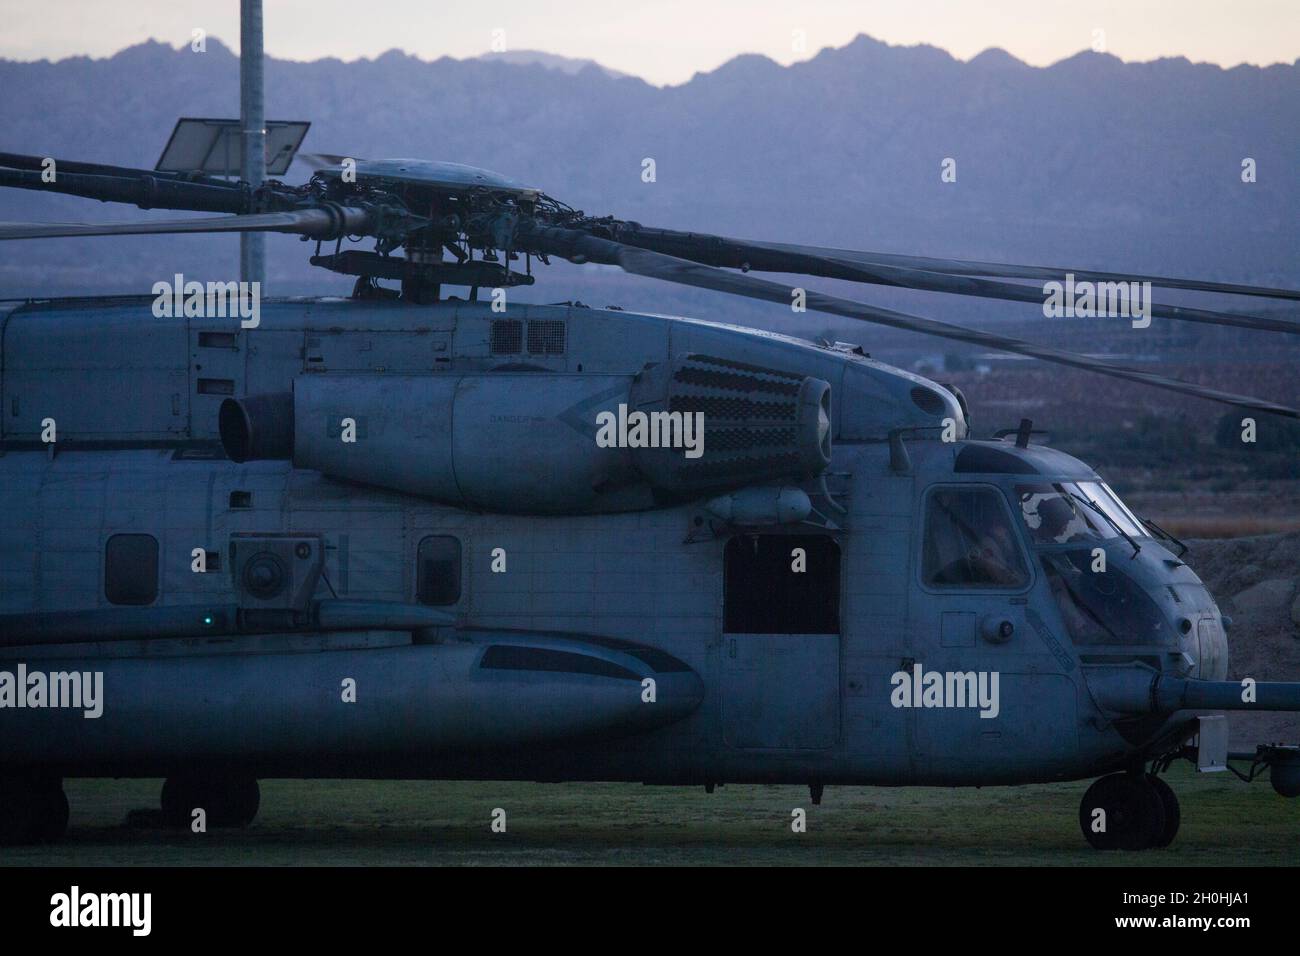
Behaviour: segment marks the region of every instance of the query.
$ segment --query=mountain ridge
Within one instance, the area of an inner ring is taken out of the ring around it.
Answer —
[[[1255,64],[1243,62],[1229,66],[1203,61],[1194,61],[1183,55],[1157,57],[1147,60],[1124,60],[1112,54],[1083,49],[1041,66],[1024,61],[1000,47],[989,47],[964,60],[939,47],[927,43],[893,44],[860,33],[841,46],[827,45],[808,58],[783,65],[761,53],[744,52],[737,54],[710,70],[695,71],[691,79],[678,84],[653,84],[636,75],[611,68],[593,58],[568,56],[538,49],[524,49],[485,53],[464,57],[455,57],[445,54],[429,59],[394,46],[373,56],[359,56],[347,60],[334,56],[324,56],[308,60],[268,56],[268,61],[302,64],[329,62],[344,64],[375,61],[396,56],[424,64],[477,61],[506,63],[512,65],[541,65],[574,75],[590,64],[612,79],[631,78],[659,88],[687,85],[696,77],[705,76],[723,69],[737,60],[759,57],[785,69],[809,62],[827,54],[865,49],[904,51],[927,51],[939,54],[955,63],[1016,66],[1031,70],[1049,70],[1082,57],[1099,57],[1129,66],[1174,62],[1210,68],[1224,72],[1300,67],[1300,56],[1290,63]],[[76,54],[58,58],[18,59],[0,57],[0,64],[41,64],[58,65],[74,61],[103,62],[151,48],[180,53],[188,51],[190,45],[183,43],[174,46],[156,37],[151,37],[104,56]],[[234,48],[217,36],[207,36],[207,52],[238,59]]]
[[[965,62],[934,46],[893,46],[864,36],[786,67],[760,55],[744,55],[677,86],[655,87],[637,78],[481,58],[425,60],[397,51],[351,61],[267,59],[267,116],[312,120],[304,151],[371,156],[421,156],[478,165],[533,183],[578,208],[666,227],[841,247],[1183,275],[1293,287],[1300,284],[1300,189],[1294,167],[1300,152],[1300,64],[1225,68],[1174,57],[1134,64],[1088,50],[1046,67],[1031,66],[993,48]],[[226,45],[210,36],[206,55],[148,40],[107,57],[0,63],[7,94],[0,113],[0,149],[151,168],[178,116],[237,116],[238,60]],[[181,237],[6,243],[0,265],[0,295],[137,289],[180,268],[195,273],[233,268],[229,239]],[[161,215],[61,196],[2,190],[0,219],[95,221]],[[272,237],[271,274],[312,286],[329,277],[309,268],[296,239]],[[1241,162],[1256,160],[1258,182],[1241,182]],[[945,159],[956,160],[957,182],[940,179]],[[655,182],[640,178],[645,158],[655,159]],[[310,172],[296,165],[285,180],[304,181]],[[1006,308],[974,304],[991,316]]]

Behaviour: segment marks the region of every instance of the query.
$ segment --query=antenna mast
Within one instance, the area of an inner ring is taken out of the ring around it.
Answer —
[[[262,0],[241,0],[241,33],[240,76],[242,151],[241,178],[255,190],[265,180],[265,127],[263,77],[264,73],[263,18]],[[240,281],[265,283],[265,235],[258,232],[245,232],[240,235]]]

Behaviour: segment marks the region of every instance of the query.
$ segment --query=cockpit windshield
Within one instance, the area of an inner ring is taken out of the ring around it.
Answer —
[[[1177,639],[1157,604],[1120,565],[1098,564],[1097,544],[1124,537],[1136,554],[1142,549],[1136,539],[1150,534],[1105,484],[1094,480],[1017,484],[1016,491],[1021,513],[1070,636],[1076,644],[1166,644]]]
[[[1103,482],[1079,482],[1079,489],[1089,496],[1123,529],[1124,533],[1135,536],[1149,536],[1150,533],[1141,520],[1128,508],[1108,485]]]
[[[1018,484],[1016,490],[1023,520],[1036,547],[1047,547],[1124,537],[1133,538],[1150,534],[1104,483],[1092,481]]]
[[[1118,564],[1105,573],[1098,572],[1092,551],[1085,547],[1081,549],[1058,549],[1041,553],[1040,559],[1064,623],[1073,641],[1078,644],[1177,644],[1177,638],[1159,607]]]

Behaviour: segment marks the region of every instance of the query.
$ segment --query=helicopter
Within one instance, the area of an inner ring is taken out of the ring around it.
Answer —
[[[213,308],[213,288],[163,283],[152,296],[12,300],[1,304],[0,557],[0,840],[55,841],[68,826],[65,776],[163,778],[162,819],[184,828],[199,808],[214,827],[251,823],[265,778],[486,779],[635,782],[714,787],[728,783],[806,784],[818,804],[827,785],[976,786],[1094,779],[1078,810],[1082,837],[1099,850],[1168,847],[1180,827],[1179,800],[1161,775],[1177,759],[1252,780],[1266,771],[1280,796],[1300,796],[1300,747],[1272,744],[1230,753],[1224,711],[1300,711],[1300,681],[1228,680],[1227,620],[1171,535],[1133,512],[1090,465],[1036,440],[1033,422],[977,439],[962,390],[877,361],[858,345],[810,340],[701,319],[510,300],[555,258],[964,342],[1288,418],[1296,408],[752,275],[758,271],[1041,304],[1040,281],[1147,282],[1161,289],[1298,301],[1300,292],[1207,281],[869,252],[737,239],[588,215],[519,180],[450,162],[324,156],[302,186],[59,160],[52,180],[42,157],[0,152],[0,185],[215,216],[104,224],[0,224],[0,239],[274,231],[315,242],[311,264],[356,278],[352,296],[260,299],[255,323]],[[1152,316],[1295,335],[1300,324],[1152,301]],[[343,250],[343,238],[373,238],[373,251]]]

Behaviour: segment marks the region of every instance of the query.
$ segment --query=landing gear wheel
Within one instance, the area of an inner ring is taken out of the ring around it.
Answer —
[[[18,845],[35,842],[39,826],[39,800],[30,780],[22,778],[8,778],[0,781],[0,845]]]
[[[174,776],[166,779],[163,785],[160,799],[162,819],[165,826],[176,829],[184,829],[190,826],[192,810],[205,806],[201,786],[194,777]]]
[[[226,777],[211,774],[170,776],[165,782],[160,796],[163,821],[166,826],[179,829],[191,828],[194,810],[203,809],[209,827],[243,827],[249,825],[256,816],[260,803],[260,790],[256,779],[242,776]]]
[[[69,804],[63,791],[61,778],[46,775],[24,774],[0,780],[0,845],[14,845],[57,842],[65,833],[69,817]]]
[[[1099,850],[1138,850],[1153,846],[1163,834],[1166,822],[1164,804],[1157,790],[1145,776],[1117,773],[1102,778],[1092,784],[1081,802],[1079,814],[1080,828],[1089,844]]]
[[[253,822],[260,806],[260,790],[257,780],[251,777],[230,780],[224,792],[223,820],[216,825],[222,826],[245,827]]]
[[[1154,774],[1150,773],[1145,777],[1161,799],[1164,811],[1164,825],[1159,835],[1150,846],[1158,848],[1168,847],[1174,839],[1180,827],[1181,815],[1179,802],[1175,793],[1166,781]]]
[[[34,837],[36,843],[54,843],[60,840],[66,832],[70,814],[70,805],[59,781],[55,786],[46,790],[41,797],[41,805]]]

